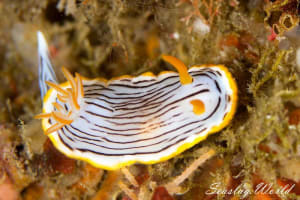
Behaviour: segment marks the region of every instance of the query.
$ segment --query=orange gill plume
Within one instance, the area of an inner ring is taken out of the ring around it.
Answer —
[[[46,130],[45,134],[47,135],[60,129],[65,125],[72,123],[77,113],[80,109],[80,102],[84,95],[82,80],[79,74],[77,72],[74,79],[70,72],[66,68],[62,67],[62,70],[67,80],[70,84],[71,88],[63,88],[59,85],[48,81],[45,81],[47,85],[48,85],[52,88],[57,91],[57,99],[61,102],[69,105],[70,109],[65,108],[60,104],[54,101],[52,104],[55,110],[49,113],[43,113],[35,116],[36,119],[44,119],[44,118],[48,119],[50,118],[55,119],[56,123]]]

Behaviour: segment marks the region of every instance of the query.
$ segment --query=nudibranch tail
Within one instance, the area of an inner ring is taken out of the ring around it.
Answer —
[[[193,78],[189,75],[188,70],[186,66],[183,62],[176,58],[172,56],[166,55],[162,55],[162,59],[174,66],[177,70],[179,74],[180,78],[180,80],[183,85],[192,83],[193,82]]]
[[[48,46],[44,36],[40,31],[37,32],[38,46],[38,55],[39,83],[41,94],[42,99],[43,99],[48,89],[48,88],[45,81],[50,81],[54,83],[56,83],[58,82],[52,66],[51,62],[49,58]]]
[[[152,164],[167,160],[177,155],[204,140],[211,134],[219,131],[231,122],[237,106],[237,89],[235,81],[227,68],[222,65],[209,65],[193,66],[188,69],[181,61],[171,56],[163,55],[163,59],[173,65],[179,72],[163,72],[156,76],[151,73],[145,73],[137,77],[127,76],[106,80],[98,78],[92,79],[84,78],[76,73],[74,78],[64,67],[63,71],[68,81],[60,84],[51,81],[46,82],[50,87],[43,100],[43,113],[35,117],[41,119],[44,131],[56,148],[69,157],[86,161],[97,167],[112,170],[120,168],[137,162],[145,164]]]

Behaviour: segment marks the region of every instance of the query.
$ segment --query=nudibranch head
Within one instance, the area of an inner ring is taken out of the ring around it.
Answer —
[[[43,128],[57,149],[70,157],[86,161],[97,167],[113,170],[137,162],[147,164],[153,164],[171,158],[205,139],[209,134],[219,131],[228,124],[233,117],[237,102],[237,88],[234,80],[228,70],[223,65],[195,66],[188,69],[174,57],[163,56],[164,59],[174,65],[178,69],[179,73],[174,72],[162,73],[157,76],[147,73],[137,77],[124,76],[107,81],[100,79],[88,79],[76,74],[75,79],[65,68],[63,71],[68,81],[62,84],[48,83],[51,88],[44,97],[43,106],[43,113],[37,117],[42,119]]]

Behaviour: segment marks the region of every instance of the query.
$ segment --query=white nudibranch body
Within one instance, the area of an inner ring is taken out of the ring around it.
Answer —
[[[228,70],[222,65],[209,65],[194,66],[187,70],[182,62],[171,56],[163,56],[164,60],[172,64],[178,69],[179,73],[173,72],[163,72],[156,76],[151,73],[146,73],[136,77],[124,76],[107,81],[103,79],[88,79],[77,74],[74,79],[69,72],[63,69],[68,81],[59,85],[48,83],[51,87],[44,98],[43,113],[37,117],[42,119],[43,128],[57,149],[69,157],[87,161],[97,167],[108,169],[116,169],[137,162],[147,164],[151,164],[166,160],[180,153],[205,139],[209,134],[219,131],[228,124],[233,117],[237,102],[237,90],[235,82]]]

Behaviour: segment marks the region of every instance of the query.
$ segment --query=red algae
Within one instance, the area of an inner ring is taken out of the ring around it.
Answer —
[[[153,195],[151,200],[174,200],[174,199],[168,192],[165,187],[160,186],[156,188]]]
[[[294,125],[298,125],[300,122],[300,108],[294,110],[290,113],[289,118],[289,124]]]
[[[65,155],[61,153],[54,147],[49,139],[48,138],[44,144],[44,152],[46,156],[46,165],[49,166],[50,174],[52,174],[58,171],[59,172],[66,174],[70,174],[73,173],[76,166],[76,160],[66,157]]]

